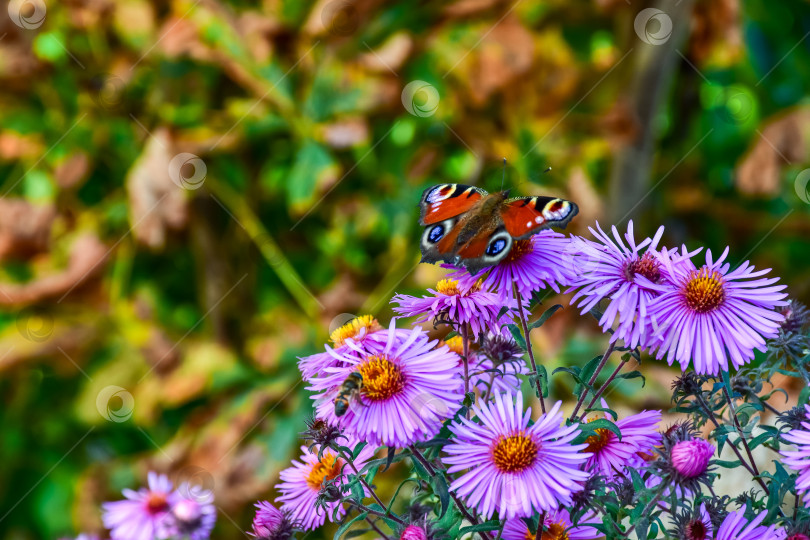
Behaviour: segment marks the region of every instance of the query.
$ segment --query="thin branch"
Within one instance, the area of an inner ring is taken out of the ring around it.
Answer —
[[[536,362],[534,357],[533,350],[529,334],[530,332],[528,326],[527,317],[524,313],[521,294],[516,284],[514,286],[514,291],[517,299],[519,318],[521,323],[527,350],[531,365],[532,370],[530,376],[539,398],[542,412],[545,413],[546,411],[544,400],[537,376],[538,375]]]

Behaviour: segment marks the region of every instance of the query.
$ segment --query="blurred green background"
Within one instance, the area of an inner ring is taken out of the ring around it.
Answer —
[[[688,0],[654,3],[624,0],[538,1],[458,0],[452,2],[147,0],[14,1],[0,15],[0,310],[0,538],[45,539],[101,529],[98,504],[142,483],[149,469],[167,472],[176,480],[192,479],[214,489],[220,511],[215,538],[239,538],[250,524],[252,501],[272,498],[278,471],[294,456],[310,401],[296,370],[296,357],[321,351],[330,329],[357,314],[373,313],[387,324],[393,292],[418,292],[442,274],[437,268],[419,265],[417,203],[423,189],[434,182],[459,181],[499,189],[502,157],[509,159],[505,184],[519,194],[558,194],[578,202],[581,212],[568,231],[584,235],[595,220],[624,228],[629,218],[644,237],[664,223],[666,245],[705,245],[717,253],[730,244],[733,264],[748,259],[782,277],[793,296],[810,301],[810,192],[810,102],[810,1]],[[603,344],[595,323],[567,308],[533,336],[546,365],[587,361]],[[626,399],[668,407],[666,374],[642,393],[629,381]]]

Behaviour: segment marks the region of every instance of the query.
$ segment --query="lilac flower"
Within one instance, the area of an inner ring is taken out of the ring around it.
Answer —
[[[175,491],[171,482],[165,475],[149,472],[148,477],[148,487],[135,491],[128,489],[122,490],[126,500],[103,503],[103,521],[106,528],[110,529],[111,540],[152,540],[156,537],[167,536],[166,525],[170,516],[170,512],[175,503],[180,499],[180,495]]]
[[[463,287],[456,280],[444,279],[437,284],[436,290],[428,289],[431,295],[420,298],[401,294],[395,295],[390,302],[400,304],[393,311],[408,317],[418,316],[417,322],[426,322],[437,318],[441,319],[445,318],[460,326],[469,325],[471,336],[475,339],[489,331],[500,333],[502,328],[512,322],[509,312],[500,315],[503,306],[512,309],[517,307],[513,301],[505,300],[496,294],[482,290],[479,284],[473,283]]]
[[[739,510],[734,512],[730,512],[719,527],[714,540],[783,540],[786,532],[782,529],[777,530],[775,524],[768,527],[759,525],[766,517],[768,511],[763,511],[749,523],[745,518],[744,511]],[[712,537],[706,536],[707,540]]]
[[[317,506],[318,493],[326,486],[327,481],[334,481],[335,485],[341,486],[344,481],[344,467],[347,463],[331,450],[325,448],[319,460],[320,448],[316,446],[310,451],[306,446],[302,446],[300,461],[293,461],[292,466],[280,472],[279,476],[282,482],[276,487],[281,494],[275,501],[282,503],[281,510],[286,513],[293,522],[299,523],[302,529],[309,530],[322,526],[327,515],[331,521],[335,511],[338,520],[346,513],[340,501],[326,502],[326,510]],[[358,470],[362,469],[366,462],[374,455],[375,447],[365,446],[353,461]],[[270,519],[270,525],[276,524],[275,519]],[[277,514],[262,514],[269,518]],[[354,446],[357,442],[351,441],[350,446]]]
[[[646,318],[651,302],[661,293],[640,283],[636,276],[642,276],[652,283],[659,283],[662,279],[657,250],[664,228],[660,226],[653,239],[647,238],[636,244],[633,232],[633,222],[629,221],[625,236],[626,246],[622,240],[615,226],[612,227],[613,239],[596,224],[598,232],[588,228],[598,242],[572,236],[571,243],[573,256],[570,263],[579,270],[568,292],[577,290],[571,300],[572,306],[578,303],[583,315],[607,297],[609,301],[599,323],[605,331],[618,324],[611,338],[611,343],[621,338],[628,347],[634,348],[642,341],[646,323]]]
[[[810,498],[806,495],[810,488],[810,406],[805,405],[806,418],[809,420],[801,423],[803,429],[794,429],[783,435],[783,438],[796,446],[796,450],[782,450],[783,462],[790,467],[799,472],[796,482],[796,489],[805,492],[804,502],[805,506],[810,506]]]
[[[349,342],[352,355],[329,351],[346,366],[327,368],[323,376],[312,380],[310,390],[321,393],[315,395],[317,416],[331,425],[339,425],[350,435],[374,445],[401,447],[431,438],[437,433],[445,419],[452,417],[460,407],[463,399],[463,382],[460,376],[459,357],[445,346],[436,348],[436,341],[431,341],[421,328],[415,328],[404,337],[393,331],[393,320],[392,330],[388,332],[388,342],[366,351]],[[335,414],[334,400],[338,396],[341,386],[348,377],[356,373],[362,377],[362,386],[356,398],[351,400],[348,411],[340,417]]]
[[[580,482],[588,478],[589,474],[578,469],[589,455],[580,452],[586,445],[571,445],[578,432],[576,425],[561,427],[560,401],[534,424],[529,426],[531,410],[524,410],[522,394],[518,393],[516,402],[512,393],[493,395],[493,401],[471,407],[480,424],[461,417],[460,422],[450,426],[454,441],[443,448],[449,456],[442,458],[450,474],[464,470],[468,471],[453,482],[450,488],[489,520],[496,510],[501,519],[530,516],[536,511],[554,511],[562,504],[570,504],[572,494],[581,490]]]
[[[559,293],[559,285],[566,286],[577,276],[572,266],[560,263],[571,250],[569,238],[562,234],[551,230],[543,230],[527,239],[515,241],[508,256],[496,265],[472,275],[464,269],[459,269],[447,277],[459,280],[460,287],[469,288],[480,280],[482,290],[497,292],[501,297],[512,300],[514,296],[513,285],[516,285],[521,297],[527,301],[531,298],[532,293],[548,287]]]
[[[599,523],[594,513],[588,513],[581,518],[578,525],[574,526],[569,513],[565,508],[552,512],[546,513],[544,522],[545,530],[541,536],[542,540],[590,540],[602,536],[600,532],[590,525]],[[530,531],[525,522],[519,518],[511,518],[506,521],[502,535],[503,540],[535,540],[537,531]]]
[[[729,271],[729,264],[722,264],[728,253],[728,247],[718,260],[713,262],[711,251],[707,251],[706,264],[698,270],[690,259],[677,258],[674,252],[662,252],[661,260],[667,276],[666,283],[655,284],[646,279],[646,285],[662,293],[649,308],[648,313],[655,336],[651,341],[650,352],[660,359],[665,354],[670,365],[677,360],[682,368],[685,372],[691,360],[695,373],[715,375],[731,366],[738,368],[754,358],[754,349],[766,351],[765,339],[775,337],[785,316],[776,311],[777,307],[786,305],[783,285],[773,286],[779,278],[755,279],[767,273],[769,269],[755,272],[747,261],[734,271]]]
[[[257,510],[252,525],[252,531],[247,533],[261,540],[287,540],[292,539],[296,526],[290,519],[288,514],[278,509],[267,501],[260,501],[255,504]]]
[[[585,464],[584,469],[611,478],[618,474],[623,474],[625,467],[633,467],[637,468],[643,465],[643,459],[638,456],[639,453],[648,454],[652,452],[654,447],[660,444],[661,436],[656,429],[661,419],[661,411],[645,411],[616,421],[612,418],[606,418],[616,424],[622,436],[621,440],[610,430],[603,428],[596,429],[596,434],[589,437],[585,441],[588,446],[584,451],[592,453]]]

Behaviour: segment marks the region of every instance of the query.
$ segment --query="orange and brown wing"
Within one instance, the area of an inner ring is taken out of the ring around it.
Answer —
[[[508,233],[515,239],[521,239],[532,235],[544,228],[553,227],[559,227],[564,228],[578,212],[578,206],[574,203],[563,199],[547,197],[537,196],[533,197],[520,197],[507,200],[501,210],[501,217]]]
[[[474,186],[458,184],[443,184],[431,187],[425,190],[420,201],[420,225],[425,226],[433,224],[461,215],[469,210],[488,193]]]

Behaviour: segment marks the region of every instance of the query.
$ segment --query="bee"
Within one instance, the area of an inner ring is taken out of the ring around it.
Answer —
[[[334,400],[334,410],[337,417],[343,416],[348,410],[350,404],[350,400],[357,400],[363,387],[363,382],[362,375],[358,372],[353,372],[347,377],[341,385],[337,396]]]

